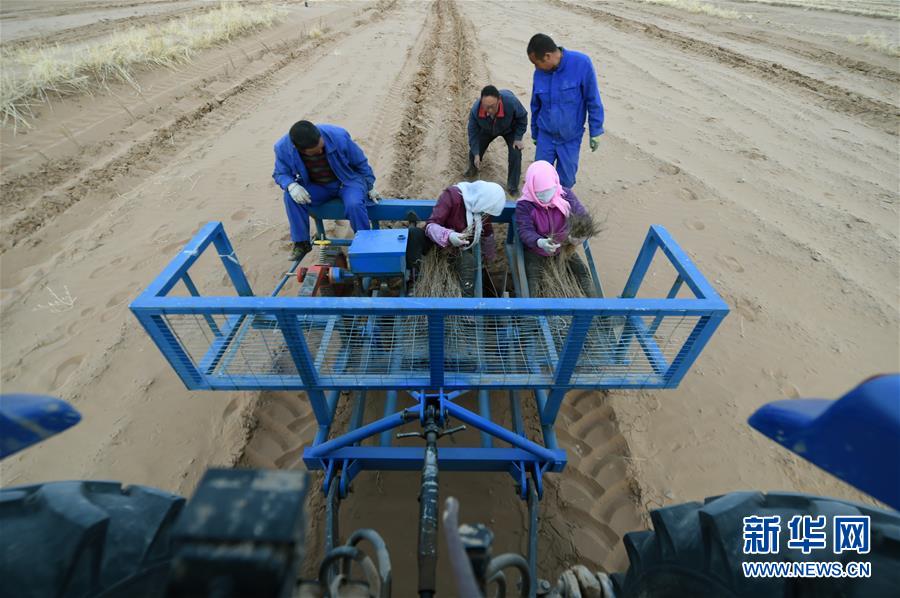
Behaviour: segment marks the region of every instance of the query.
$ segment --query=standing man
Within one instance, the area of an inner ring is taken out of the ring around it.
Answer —
[[[469,166],[464,176],[468,178],[476,175],[481,166],[481,161],[490,143],[497,137],[503,137],[508,147],[508,165],[507,190],[510,195],[517,195],[521,172],[522,150],[525,146],[522,141],[527,125],[527,111],[510,90],[498,90],[494,85],[487,85],[481,92],[481,96],[474,104],[470,112],[468,126],[469,156]]]
[[[293,244],[291,260],[300,260],[311,250],[310,239],[308,205],[316,206],[338,197],[343,203],[346,217],[354,231],[371,229],[365,202],[367,197],[377,204],[378,196],[374,188],[375,177],[364,153],[345,129],[332,125],[323,124],[317,125],[303,119],[293,125],[288,134],[279,139],[274,146],[275,156],[273,179],[284,191],[284,198]]]
[[[591,152],[595,151],[599,145],[599,136],[603,134],[604,111],[592,62],[587,55],[573,50],[558,47],[550,37],[544,34],[535,34],[526,48],[529,59],[535,66],[531,104],[532,115],[531,134],[536,147],[535,161],[543,160],[555,165],[563,187],[571,188],[575,185],[580,149],[586,117],[589,125]]]

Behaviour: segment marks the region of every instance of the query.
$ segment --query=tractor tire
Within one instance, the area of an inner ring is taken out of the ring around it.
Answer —
[[[6,592],[20,597],[158,596],[163,594],[172,553],[170,531],[185,502],[183,498],[153,488],[138,486],[124,487],[117,482],[97,481],[70,481],[5,489],[0,492],[0,529],[3,533],[0,548],[0,577]]]
[[[835,499],[789,493],[738,492],[706,499],[703,504],[695,502],[667,507],[650,512],[654,530],[625,534],[624,542],[630,563],[627,573],[611,575],[616,598],[651,597],[655,598],[708,597],[815,597],[831,596],[876,598],[882,596],[896,596],[900,583],[900,513]],[[871,563],[871,578],[771,578],[745,577],[741,562],[760,562],[813,561]],[[832,519],[834,515],[870,515],[871,549],[867,555],[851,552],[833,553]],[[743,517],[781,515],[778,554],[758,555],[743,555]],[[789,533],[787,522],[795,515],[826,515],[827,547],[804,556],[801,550],[787,548]]]

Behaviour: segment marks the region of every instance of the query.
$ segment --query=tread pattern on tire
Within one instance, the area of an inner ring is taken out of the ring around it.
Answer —
[[[866,597],[893,596],[900,585],[900,513],[885,510],[841,500],[795,493],[738,492],[705,499],[703,504],[696,502],[674,505],[651,512],[653,530],[626,534],[624,542],[630,563],[627,573],[612,575],[616,596],[709,596],[831,596]],[[740,562],[761,561],[780,562],[781,561],[871,562],[871,578],[746,578]],[[832,552],[834,541],[831,523],[835,515],[867,515],[871,517],[871,550],[869,554],[843,553],[839,555]],[[743,517],[752,515],[781,515],[779,553],[768,555],[743,555]],[[814,551],[807,555],[787,547],[789,536],[787,524],[793,515],[826,515],[827,551]]]
[[[148,586],[136,587],[137,582],[162,590],[172,550],[170,534],[173,523],[184,505],[184,498],[157,489],[140,486],[124,486],[117,482],[101,481],[69,481],[6,489],[0,492],[0,526],[3,530],[4,541],[0,551],[0,575],[4,586],[18,596],[55,596],[74,597],[118,594],[127,586],[130,595],[147,594]]]

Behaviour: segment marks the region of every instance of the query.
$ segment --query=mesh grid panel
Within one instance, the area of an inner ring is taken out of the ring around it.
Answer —
[[[364,387],[374,385],[427,386],[433,368],[427,315],[366,316],[288,315],[307,346],[290,346],[276,316],[265,314],[234,316],[189,314],[163,316],[174,337],[197,368],[216,381],[240,380],[242,384],[295,385],[304,383],[295,358],[310,362],[320,385],[339,385],[343,388]],[[516,387],[553,384],[564,355],[572,323],[572,316],[503,316],[445,316],[443,323],[443,374],[448,387],[457,383],[472,386]],[[700,316],[597,316],[593,317],[582,342],[575,352],[568,384],[583,386],[663,385],[669,366],[679,366],[679,352],[696,338]]]

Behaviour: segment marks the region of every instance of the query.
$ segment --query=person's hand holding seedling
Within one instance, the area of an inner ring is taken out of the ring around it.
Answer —
[[[537,241],[538,247],[546,252],[551,255],[556,253],[556,251],[562,246],[558,243],[555,243],[552,239],[546,238],[542,238]]]
[[[465,231],[461,233],[453,231],[449,233],[449,240],[451,244],[455,247],[461,247],[468,244],[470,238],[469,233]]]

